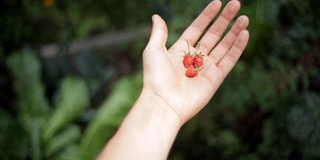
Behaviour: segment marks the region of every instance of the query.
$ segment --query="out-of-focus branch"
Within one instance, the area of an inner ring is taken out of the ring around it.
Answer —
[[[108,47],[112,47],[124,44],[133,41],[138,38],[148,36],[150,32],[150,27],[146,26],[147,27],[143,27],[136,29],[130,29],[118,32],[101,34],[88,39],[83,40],[73,41],[66,45],[67,53],[70,54],[74,54],[80,51],[92,48],[98,49],[99,48]],[[40,48],[40,53],[42,57],[47,58],[51,58],[56,57],[57,53],[61,51],[61,45],[55,44],[50,44],[44,46]]]

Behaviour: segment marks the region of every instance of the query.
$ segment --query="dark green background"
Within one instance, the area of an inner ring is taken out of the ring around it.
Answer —
[[[141,54],[147,42],[151,25],[151,14],[158,13],[165,19],[169,28],[168,48],[210,1],[206,0],[197,1],[187,0],[121,0],[89,0],[75,1],[53,0],[53,6],[44,6],[45,1],[17,0],[3,0],[0,6],[0,128],[0,159],[6,160],[35,159],[92,159],[97,155],[121,122],[140,92],[142,84],[141,72],[142,68]],[[181,129],[168,158],[173,160],[192,159],[243,159],[247,160],[266,159],[320,159],[320,48],[319,44],[320,36],[320,0],[241,0],[242,8],[239,14],[249,15],[250,21],[250,41],[242,57],[208,105]],[[55,45],[58,52],[51,56],[45,54],[42,48],[50,44]],[[84,43],[80,46],[91,43],[94,45],[73,51],[71,46],[80,41]],[[91,38],[102,35],[104,39],[95,41]],[[133,38],[122,40],[126,35],[133,35]],[[110,43],[98,46],[101,41]],[[229,1],[222,0],[224,6]]]

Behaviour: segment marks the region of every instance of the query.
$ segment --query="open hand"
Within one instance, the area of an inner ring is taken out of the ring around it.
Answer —
[[[246,46],[249,38],[249,33],[246,29],[249,23],[248,17],[244,16],[238,17],[226,35],[222,37],[223,34],[240,9],[240,2],[236,0],[231,0],[225,7],[214,23],[210,26],[208,26],[217,15],[222,5],[219,0],[213,0],[185,31],[177,41],[168,49],[165,47],[168,35],[168,30],[164,21],[157,15],[152,16],[153,26],[151,36],[148,44],[143,54],[144,81],[143,94],[149,94],[166,103],[168,108],[178,115],[181,125],[197,113],[208,103],[223,81],[238,60]],[[193,78],[189,78],[185,76],[186,69],[183,65],[182,61],[184,56],[188,49],[187,42],[190,44],[190,51],[194,53],[202,52],[205,56],[206,63],[197,76]],[[200,45],[194,48],[198,44]]]

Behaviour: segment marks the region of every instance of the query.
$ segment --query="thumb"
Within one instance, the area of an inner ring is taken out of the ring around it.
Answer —
[[[152,16],[152,24],[153,22],[151,34],[149,41],[149,44],[152,45],[157,45],[159,47],[163,47],[167,44],[166,43],[168,36],[168,31],[167,26],[165,22],[160,16],[155,14],[155,15]]]

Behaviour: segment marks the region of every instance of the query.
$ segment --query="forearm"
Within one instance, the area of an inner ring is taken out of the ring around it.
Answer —
[[[178,132],[182,124],[181,124],[180,120],[177,115],[173,111],[163,100],[159,98],[151,92],[144,89],[141,94],[139,98],[125,119],[117,132],[107,145],[106,147],[99,157],[98,160],[109,159],[166,159],[168,155],[169,151]]]

